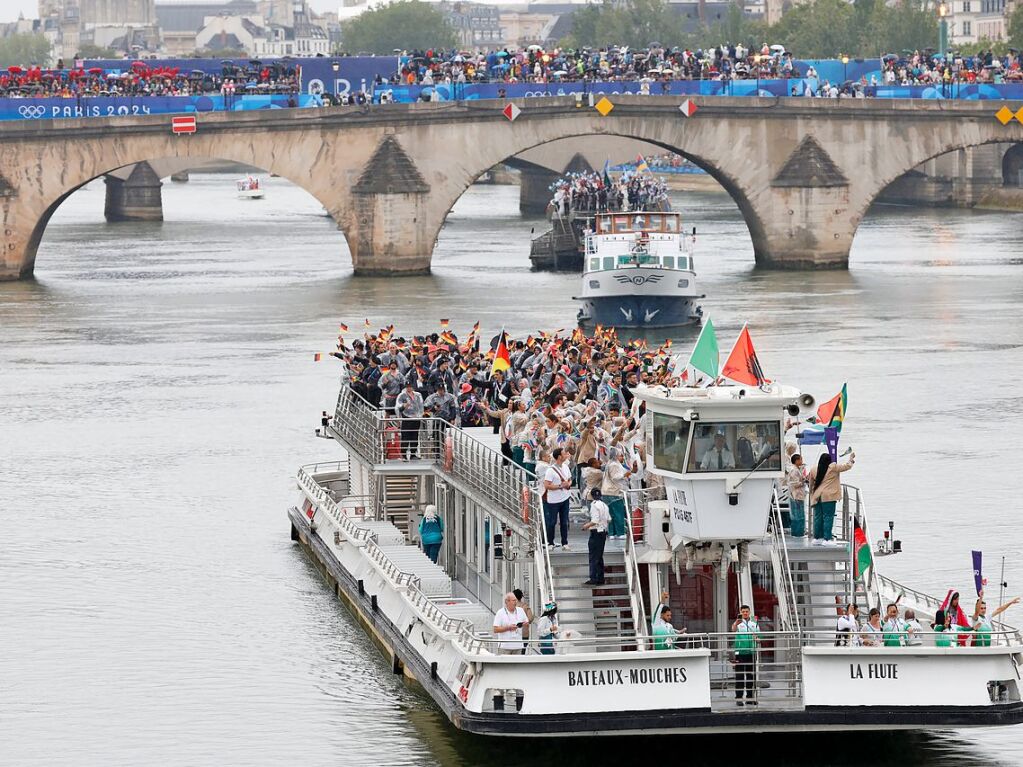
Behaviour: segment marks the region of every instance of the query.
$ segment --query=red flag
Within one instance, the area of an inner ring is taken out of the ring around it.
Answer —
[[[346,324],[342,323],[341,323],[339,327],[340,331],[343,332],[348,332],[349,328]]]
[[[321,353],[315,353],[314,356],[314,361],[317,362],[321,361]]]
[[[447,328],[449,325],[449,320],[447,319],[441,319],[440,322],[440,326],[443,328]]]
[[[721,375],[731,380],[753,386],[759,386],[767,382],[759,362],[747,328],[745,324],[726,362],[721,370]]]
[[[840,391],[838,395],[824,403],[819,407],[816,414],[817,422],[826,426],[829,425],[841,400],[842,395]]]

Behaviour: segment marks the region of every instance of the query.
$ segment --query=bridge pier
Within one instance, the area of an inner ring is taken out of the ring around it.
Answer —
[[[148,162],[142,162],[135,165],[128,177],[124,180],[110,174],[104,178],[106,189],[104,214],[108,222],[133,221],[163,221],[161,192],[162,182]]]
[[[550,188],[562,175],[548,169],[530,165],[521,167],[519,172],[520,184],[519,212],[526,215],[544,215],[552,197]]]

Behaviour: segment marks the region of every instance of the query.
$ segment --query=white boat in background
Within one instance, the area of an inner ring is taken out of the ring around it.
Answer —
[[[698,291],[693,256],[695,232],[691,236],[683,232],[681,216],[678,212],[637,211],[629,213],[607,213],[595,215],[594,230],[586,232],[584,269],[580,294],[575,298],[583,304],[577,317],[581,323],[618,327],[672,327],[701,322],[702,309],[698,302],[704,296]]]
[[[241,199],[262,199],[264,196],[264,190],[258,177],[249,176],[238,180],[236,184],[238,197]]]

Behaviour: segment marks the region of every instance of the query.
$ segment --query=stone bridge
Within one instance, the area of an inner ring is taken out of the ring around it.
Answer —
[[[266,169],[306,189],[330,212],[347,238],[357,274],[414,274],[429,271],[435,240],[449,210],[474,180],[497,163],[553,141],[592,136],[615,136],[646,142],[686,157],[709,172],[733,196],[749,228],[757,263],[770,268],[845,268],[856,229],[874,198],[892,181],[929,159],[959,149],[992,143],[1023,141],[1023,126],[1016,119],[1004,126],[995,119],[993,102],[735,98],[717,97],[698,100],[700,110],[692,117],[684,118],[674,97],[616,96],[614,110],[606,117],[569,97],[520,101],[521,115],[512,123],[501,114],[502,103],[487,101],[202,114],[196,135],[172,136],[169,116],[0,124],[0,232],[3,238],[0,280],[31,275],[38,246],[51,215],[68,196],[87,182],[139,162],[229,160]],[[282,257],[287,254],[287,232],[281,232]]]

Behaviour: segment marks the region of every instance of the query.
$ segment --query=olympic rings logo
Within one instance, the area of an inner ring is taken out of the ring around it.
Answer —
[[[45,107],[36,105],[25,105],[19,107],[18,111],[21,116],[28,119],[37,119],[43,117],[46,112]]]

